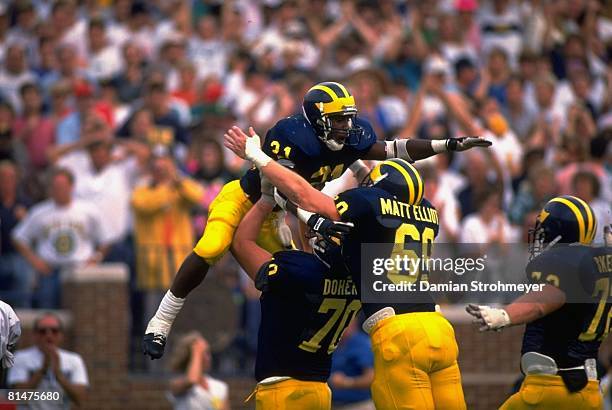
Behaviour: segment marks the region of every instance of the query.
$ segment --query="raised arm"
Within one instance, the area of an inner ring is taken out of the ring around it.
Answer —
[[[275,204],[262,197],[249,211],[242,220],[237,229],[232,244],[232,252],[236,259],[252,280],[254,280],[261,266],[271,259],[272,255],[267,251],[258,245],[256,241],[262,225],[267,216],[272,212]]]
[[[275,186],[288,197],[290,201],[305,210],[315,212],[334,220],[339,220],[340,218],[332,198],[316,190],[302,177],[274,161],[261,150],[260,139],[253,129],[249,128],[250,138],[238,127],[234,126],[224,136],[224,145],[230,149],[241,158],[251,160],[270,181]]]

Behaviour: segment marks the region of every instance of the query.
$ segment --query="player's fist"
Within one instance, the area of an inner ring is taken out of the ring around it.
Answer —
[[[351,223],[347,223],[338,221],[334,221],[317,214],[313,214],[309,219],[307,225],[315,232],[323,237],[328,242],[336,245],[350,232],[354,225]]]

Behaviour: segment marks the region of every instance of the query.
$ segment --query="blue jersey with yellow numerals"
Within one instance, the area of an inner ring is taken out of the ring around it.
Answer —
[[[272,259],[261,267],[256,278],[256,287],[262,292],[260,300],[262,317],[259,331],[255,373],[257,381],[274,376],[288,376],[300,380],[325,382],[330,375],[331,357],[344,330],[361,308],[356,288],[350,275],[343,266],[330,269],[315,256],[301,251],[292,250],[276,252]]]
[[[571,246],[562,245],[544,252],[530,262],[525,269],[529,282],[549,284],[560,288],[566,294],[566,303],[559,309],[542,318],[526,325],[521,353],[536,352],[552,357],[560,368],[579,366],[588,358],[596,358],[600,344],[608,334],[612,321],[612,247]]]
[[[355,118],[355,124],[362,127],[364,131],[358,145],[354,146],[345,145],[340,151],[332,151],[317,137],[313,128],[302,114],[297,114],[278,121],[267,133],[262,148],[265,153],[275,160],[281,160],[282,164],[291,168],[318,189],[322,188],[326,182],[339,177],[356,160],[364,157],[377,140],[376,135],[368,121],[359,118]],[[240,184],[243,190],[254,203],[260,198],[260,177],[257,168],[252,168],[240,179]]]
[[[342,255],[361,293],[360,283],[370,283],[374,280],[396,284],[403,281],[417,284],[416,291],[403,292],[395,296],[401,299],[392,302],[383,300],[371,301],[362,297],[362,306],[366,317],[385,307],[393,307],[397,314],[421,311],[435,311],[435,304],[428,292],[419,292],[418,282],[426,279],[426,272],[420,271],[411,275],[401,271],[390,271],[380,276],[373,276],[373,258],[388,258],[405,257],[416,258],[429,255],[439,228],[437,210],[424,198],[419,206],[413,206],[396,199],[392,194],[375,187],[351,189],[340,194],[334,199],[342,221],[354,223],[354,230],[343,240]],[[376,251],[371,254],[362,250],[362,244],[376,244]],[[384,299],[384,295],[376,298]],[[371,275],[363,278],[362,275]]]

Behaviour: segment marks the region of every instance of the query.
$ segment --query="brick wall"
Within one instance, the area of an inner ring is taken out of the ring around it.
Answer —
[[[128,373],[129,305],[126,270],[120,265],[107,265],[102,267],[88,268],[75,273],[65,281],[63,302],[66,310],[63,314],[64,320],[68,325],[66,347],[81,354],[87,365],[91,388],[85,409],[115,410],[122,409],[171,409],[165,396],[166,380],[158,376],[136,375]],[[502,332],[481,334],[476,331],[461,306],[444,308],[444,313],[454,325],[460,350],[459,359],[466,398],[469,410],[489,410],[498,407],[508,395],[512,385],[519,374],[519,357],[522,328],[507,329]],[[228,299],[232,295],[213,279],[205,286],[197,289],[177,320],[173,337],[190,328],[200,328],[219,348],[225,345],[237,323],[238,311]],[[248,406],[243,403],[255,384],[251,378],[234,378],[229,380],[232,409],[254,409],[253,400]],[[31,332],[28,324],[37,312],[17,311],[24,324],[24,335],[21,342],[21,348],[31,343]],[[612,346],[609,339],[602,348],[602,357],[607,357]]]

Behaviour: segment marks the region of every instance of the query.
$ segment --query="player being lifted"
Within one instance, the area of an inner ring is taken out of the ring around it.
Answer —
[[[306,94],[303,101],[303,112],[281,120],[267,132],[262,150],[272,158],[291,168],[319,190],[327,181],[337,178],[349,167],[359,180],[367,174],[367,168],[358,159],[382,160],[397,157],[410,161],[418,160],[446,151],[462,151],[478,146],[488,146],[491,142],[475,137],[469,137],[433,141],[400,139],[393,141],[379,141],[369,123],[357,117],[357,109],[354,98],[342,84],[333,82],[323,82],[312,87]],[[210,205],[206,228],[192,253],[184,260],[153,318],[149,321],[143,341],[143,351],[154,359],[162,356],[169,331],[188,294],[202,282],[210,266],[219,260],[229,249],[236,228],[243,217],[260,195],[260,180],[258,170],[252,169],[239,180],[228,182]],[[291,240],[284,234],[282,244],[278,234],[282,222],[271,216],[263,225],[257,241],[268,251],[273,252],[289,247]]]
[[[335,200],[312,188],[306,180],[275,162],[259,148],[259,138],[251,128],[249,138],[240,129],[231,129],[226,136],[225,145],[241,157],[251,160],[274,185],[301,209],[297,209],[298,216],[314,230],[327,229],[337,221],[351,222],[355,226],[342,242],[342,254],[356,285],[372,278],[362,277],[362,266],[373,266],[369,255],[361,254],[362,243],[386,244],[385,257],[392,258],[396,255],[428,256],[434,239],[438,231],[437,213],[431,204],[423,198],[424,186],[420,176],[414,167],[402,159],[388,159],[373,168],[365,182],[366,186],[346,191],[338,195]],[[466,409],[457,361],[458,349],[452,326],[441,314],[435,311],[435,303],[428,293],[416,295],[406,292],[400,301],[366,300],[360,291],[363,310],[367,319],[363,327],[370,335],[374,357],[375,378],[371,388],[373,399],[377,408],[388,410],[412,408],[421,410],[446,409]],[[420,272],[413,272],[412,276],[389,272],[384,282],[420,281]]]
[[[355,286],[341,259],[339,246],[328,246],[321,238],[319,246],[313,246],[314,254],[295,250],[284,250],[271,254],[256,243],[257,237],[264,220],[276,205],[271,195],[266,195],[264,187],[262,196],[248,212],[238,227],[232,245],[232,252],[262,293],[260,298],[262,318],[259,330],[255,374],[258,384],[255,390],[256,409],[301,410],[327,410],[331,408],[331,392],[326,382],[330,375],[331,357],[344,330],[360,309],[360,303]]]
[[[579,198],[571,196],[560,196],[549,201],[541,211],[530,234],[530,261],[526,268],[527,279],[531,282],[544,284],[542,291],[528,293],[502,309],[468,304],[467,311],[476,318],[474,322],[480,325],[480,330],[499,330],[508,326],[526,324],[522,347],[521,370],[526,375],[519,392],[510,397],[500,408],[504,410],[525,409],[601,409],[603,405],[598,383],[595,363],[600,345],[609,333],[612,315],[612,249],[609,245],[597,248],[589,246],[593,240],[597,226],[594,214],[589,205]]]

